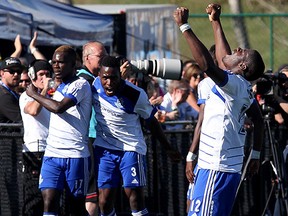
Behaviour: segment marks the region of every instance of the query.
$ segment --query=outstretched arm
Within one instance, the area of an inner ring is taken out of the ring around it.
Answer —
[[[11,54],[11,57],[14,57],[19,58],[21,55],[22,50],[22,46],[21,42],[20,35],[18,34],[15,39],[14,42],[15,51]]]
[[[188,24],[188,19],[189,11],[187,8],[181,7],[182,8],[177,8],[174,12],[173,16],[175,21],[180,28],[185,38],[192,53],[192,55],[194,59],[198,64],[201,70],[205,72],[217,84],[223,82],[225,79],[225,73],[221,69],[216,66],[209,52],[202,42],[200,41]]]
[[[46,60],[45,56],[37,49],[36,45],[38,36],[38,32],[36,31],[35,30],[34,35],[29,45],[29,50],[30,48],[31,53],[35,58],[36,59],[41,59]]]
[[[225,69],[225,67],[222,61],[223,57],[227,55],[230,55],[231,53],[230,45],[229,45],[224,33],[223,30],[220,20],[221,8],[221,6],[217,4],[209,4],[206,9],[206,11],[209,17],[209,19],[212,25],[214,35],[215,45],[215,52],[216,58],[218,62],[218,66],[223,69]]]

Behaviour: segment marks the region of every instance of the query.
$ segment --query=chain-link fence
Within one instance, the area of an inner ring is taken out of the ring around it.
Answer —
[[[239,41],[239,34],[235,33],[235,19],[243,18],[245,29],[242,30],[247,32],[248,44],[250,48],[258,50],[261,54],[264,60],[266,66],[266,70],[271,69],[275,71],[283,64],[288,63],[287,55],[288,51],[288,30],[286,27],[288,23],[288,14],[241,14],[237,15],[229,14],[222,14],[221,19],[222,25],[228,41],[232,49],[242,46]],[[209,47],[214,44],[214,40],[212,28],[207,16],[202,14],[190,14],[189,22],[196,34],[206,47]],[[180,34],[180,46],[183,53],[190,53],[189,48],[184,38]]]
[[[287,166],[283,161],[282,153],[286,146],[287,142],[287,128],[271,123],[272,144],[269,140],[267,126],[264,146],[261,160],[262,164],[260,170],[259,175],[251,179],[245,179],[239,191],[232,215],[238,216],[260,215],[265,209],[265,213],[273,212],[276,208],[276,201],[280,199],[281,203],[287,202]],[[188,187],[188,182],[185,175],[185,167],[186,163],[184,159],[180,163],[172,163],[167,154],[156,138],[149,133],[145,131],[145,137],[147,145],[147,186],[145,190],[145,195],[147,207],[151,215],[164,216],[182,216],[186,215],[186,194]],[[0,124],[0,163],[1,167],[0,184],[0,215],[9,216],[29,215],[29,209],[23,208],[24,204],[28,207],[38,200],[25,200],[25,193],[29,193],[35,191],[35,181],[26,180],[25,186],[34,185],[31,191],[24,190],[23,183],[24,176],[23,171],[22,137],[23,135],[22,125],[12,124]],[[186,129],[174,131],[165,131],[165,135],[171,143],[173,147],[179,150],[184,158],[189,150],[194,130],[195,122],[181,122],[186,125]],[[122,188],[119,188],[116,205],[117,216],[126,216],[131,215],[129,203]],[[276,170],[281,176],[281,189],[277,181],[273,168],[276,164],[274,158],[275,152],[270,151],[272,146],[277,150],[280,169],[276,165]],[[64,195],[61,199],[61,210],[60,215],[64,216],[69,215],[66,210],[68,206]]]

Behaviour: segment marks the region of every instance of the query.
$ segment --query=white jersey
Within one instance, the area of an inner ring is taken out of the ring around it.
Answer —
[[[144,90],[127,81],[121,80],[121,87],[117,95],[109,97],[105,93],[100,81],[98,76],[93,83],[93,105],[96,113],[97,123],[97,136],[94,142],[94,145],[113,150],[128,151],[134,151],[145,156],[147,149],[140,122],[140,118],[147,119],[151,117],[155,114],[156,110],[150,103]]]
[[[42,107],[38,115],[37,116],[33,116],[24,112],[24,109],[28,102],[30,102],[34,101],[34,99],[28,96],[25,91],[21,95],[19,100],[19,104],[22,118],[23,122],[24,132],[23,140],[24,138],[23,151],[24,152],[44,152],[44,151],[46,147],[46,141],[48,134],[49,123],[50,117],[50,113],[46,108]]]
[[[92,96],[90,84],[86,80],[82,78],[75,78],[70,82],[60,84],[53,96],[53,100],[60,101],[65,97],[71,98],[77,104],[71,107],[64,112],[60,114],[51,113],[50,123],[49,130],[49,134],[47,140],[47,145],[44,156],[52,157],[67,158],[80,158],[89,156],[88,143],[88,131],[91,112],[92,104]]]
[[[197,103],[198,105],[205,104],[206,100],[209,96],[210,93],[212,89],[215,84],[215,82],[209,77],[208,77],[204,79],[198,84],[198,99]]]
[[[243,128],[245,112],[253,102],[254,98],[251,87],[251,84],[242,77],[243,76],[227,73],[227,82],[220,86],[215,85],[210,92],[205,104],[204,117],[201,130],[198,163],[199,168],[216,170],[218,171],[235,173],[240,172],[242,167],[244,154],[244,145],[246,132]]]

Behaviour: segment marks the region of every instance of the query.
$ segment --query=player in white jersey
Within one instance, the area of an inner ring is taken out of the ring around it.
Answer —
[[[252,154],[252,159],[249,165],[249,172],[254,173],[258,172],[261,146],[263,141],[264,124],[260,109],[254,98],[252,91],[250,82],[258,78],[263,74],[265,66],[261,56],[256,50],[236,48],[232,54],[229,44],[226,39],[219,19],[221,10],[220,5],[214,4],[210,4],[206,10],[212,25],[215,41],[215,53],[218,66],[215,63],[207,49],[194,33],[188,23],[189,10],[183,7],[175,9],[174,18],[187,42],[192,53],[193,57],[200,67],[216,84],[212,89],[205,104],[204,115],[201,130],[198,163],[198,170],[195,179],[194,189],[188,215],[218,215],[225,216],[230,214],[235,198],[236,191],[240,181],[240,174],[243,163],[243,152],[245,135],[244,124],[244,120],[245,112],[254,124],[254,144]],[[191,154],[191,160],[196,156]]]
[[[144,90],[121,78],[120,67],[120,59],[112,56],[104,56],[101,61],[102,66],[98,76],[93,83],[93,105],[95,109],[97,121],[97,136],[94,143],[95,149],[95,171],[98,175],[99,201],[100,212],[104,216],[108,215],[110,216],[115,215],[114,203],[116,192],[122,177],[124,190],[129,200],[132,215],[148,215],[148,211],[145,207],[143,187],[146,185],[145,161],[146,149],[147,149],[140,121],[142,119],[149,125],[154,125],[148,129],[158,138],[173,159],[180,160],[181,156],[178,151],[174,151],[164,135],[160,125],[154,116],[156,109],[150,103],[147,95]]]
[[[198,85],[198,99],[197,103],[199,106],[199,114],[198,118],[197,123],[194,130],[193,139],[188,153],[186,159],[186,171],[185,169],[187,179],[189,182],[189,187],[187,193],[187,213],[191,202],[193,193],[195,172],[196,174],[197,170],[196,167],[198,148],[199,150],[199,143],[202,124],[204,116],[204,109],[206,100],[209,96],[211,90],[215,84],[211,78],[207,77],[201,81]]]
[[[64,45],[56,49],[53,55],[52,64],[56,80],[63,80],[54,94],[52,99],[39,94],[34,86],[30,85],[26,91],[28,96],[33,98],[51,112],[49,131],[46,148],[41,169],[39,184],[44,201],[44,215],[58,215],[60,200],[60,196],[66,184],[68,189],[71,212],[75,215],[88,215],[85,206],[85,198],[87,191],[89,176],[89,167],[90,155],[88,147],[88,130],[92,105],[92,95],[91,88],[88,82],[84,79],[77,77],[75,68],[76,60],[76,53],[72,47]]]

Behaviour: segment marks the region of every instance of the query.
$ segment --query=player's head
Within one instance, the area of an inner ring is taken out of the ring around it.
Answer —
[[[226,68],[236,74],[240,74],[246,79],[249,81],[252,81],[257,79],[263,75],[265,67],[265,65],[261,56],[258,51],[251,49],[243,49],[239,47],[238,48],[234,50],[232,55],[226,55],[222,60]]]
[[[102,86],[107,96],[111,96],[115,95],[119,87],[121,82],[120,63],[119,59],[115,57],[111,56],[104,56],[101,60],[101,68],[99,74]]]

